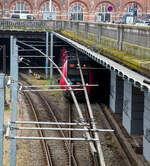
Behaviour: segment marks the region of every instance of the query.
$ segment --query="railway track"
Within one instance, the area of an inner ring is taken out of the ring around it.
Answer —
[[[73,141],[70,140],[68,143],[69,147],[68,146],[69,150],[68,148],[70,154],[69,161],[69,166],[73,166],[71,165],[75,166],[78,166],[78,163],[76,159],[75,160],[74,152],[74,148]],[[71,120],[73,119],[72,116],[72,103],[69,103],[68,106],[68,122],[70,123],[74,122]],[[71,138],[73,137],[73,134],[71,130],[69,131],[68,132],[68,137]],[[71,129],[73,127],[71,125],[67,126]]]
[[[56,147],[56,141],[46,141],[46,145],[49,152],[49,155],[52,161],[50,162],[54,165],[61,165],[59,160],[57,163],[55,157],[56,153],[61,156],[63,152],[64,157],[59,157],[61,158],[65,158],[63,161],[63,166],[85,166],[98,166],[97,156],[94,157],[90,152],[88,142],[84,143],[68,141],[64,141],[58,142],[57,140],[57,144],[61,144],[61,149],[60,147]],[[115,134],[111,134],[117,143],[117,147],[122,158],[124,165],[129,166],[140,165],[138,160],[135,159],[137,159],[134,155],[134,154],[129,153],[128,148],[126,148],[126,143],[123,143],[122,137],[121,135],[121,139],[119,138],[118,137],[118,133],[115,132]],[[36,93],[40,99],[46,113],[45,117],[43,117],[45,119],[40,119],[40,121],[44,121],[46,120],[55,122],[64,121],[59,115],[58,112],[54,111],[52,107],[51,106],[50,101],[44,96],[39,93],[40,92]],[[113,128],[116,132],[116,128],[114,128],[113,120],[110,120],[110,116],[106,114],[106,109],[104,112],[104,107],[99,105],[100,104],[92,104],[92,107],[96,121],[97,123],[98,119],[101,119],[104,123],[100,126],[96,126],[99,128],[111,128],[113,125]],[[68,109],[66,116],[65,122],[69,122],[70,123],[76,120],[80,122],[79,116],[73,104],[69,103],[68,104]],[[62,130],[54,134],[57,137],[64,137],[62,138],[71,137],[81,137],[85,134],[82,133],[69,131],[62,131]],[[85,118],[86,119],[90,121],[89,115],[87,112],[87,108],[84,104],[80,104],[80,105],[84,111],[82,112]],[[107,155],[105,158],[106,162],[106,166],[108,164],[109,166],[109,162],[107,162]],[[47,136],[48,132],[43,132],[44,136],[41,137]],[[59,151],[61,151],[61,155],[57,150],[56,152],[55,149],[59,149]],[[63,126],[58,125],[55,127],[60,128]],[[75,128],[72,126],[68,126],[68,128]],[[91,137],[93,137],[93,133],[91,133]],[[46,156],[46,152],[44,152],[44,156]],[[55,151],[55,153],[54,153],[50,151]],[[85,157],[83,154],[86,153]],[[48,120],[46,117],[49,117]],[[48,163],[48,161],[45,162]],[[33,98],[35,97],[30,97]],[[53,142],[52,144],[50,143]]]
[[[97,103],[91,105],[93,110],[95,119],[97,123],[97,128],[105,128],[114,129],[115,132],[113,133],[106,133],[104,134],[106,138],[111,138],[111,140],[109,141],[115,140],[115,147],[117,143],[117,152],[115,153],[119,153],[119,157],[120,155],[122,162],[121,160],[122,165],[127,166],[141,166],[142,164],[138,158],[136,154],[129,143],[124,136],[119,128],[118,124],[117,123],[111,114],[105,106]],[[90,121],[90,118],[86,104],[80,104],[80,105],[84,111],[83,114],[85,118],[89,121]],[[91,156],[92,157],[91,162],[92,160],[91,165],[98,165],[97,157]],[[109,160],[108,162],[106,157],[105,159],[106,165],[108,164],[109,166]],[[93,133],[91,132],[90,134],[92,138],[93,137]],[[109,144],[108,142],[108,146],[114,146]],[[101,134],[100,132],[99,137]],[[100,139],[101,141],[101,136]],[[116,146],[115,149],[116,151]],[[91,127],[92,129],[92,126]]]
[[[47,166],[53,166],[53,164],[51,155],[49,147],[46,141],[47,140],[41,140],[41,146],[43,150],[43,153],[45,157],[45,159]],[[35,121],[38,122],[39,122],[39,120],[38,116],[36,112],[36,110],[33,103],[31,98],[29,94],[28,93],[24,93],[25,96],[28,101],[28,102],[30,105],[32,111],[34,115]],[[38,133],[40,137],[44,137],[44,134],[42,130],[39,130]],[[41,125],[40,124],[36,124],[37,127],[40,128],[41,128]]]
[[[85,142],[84,144],[80,142],[74,142],[73,144],[73,148],[76,155],[77,160],[78,158],[79,164],[81,166],[99,166],[99,165],[96,161],[95,163],[95,159],[92,153],[91,154],[91,150],[89,146],[88,142]],[[79,120],[80,120],[79,116],[74,105],[72,103],[72,115],[73,119],[78,121]],[[72,135],[74,137],[86,137],[85,133],[83,133],[73,132]],[[80,104],[80,106],[82,110],[82,114],[85,115],[86,110],[85,109],[85,104]],[[83,156],[84,153],[88,154],[86,156]],[[93,136],[90,137],[93,138]],[[82,155],[83,157],[81,157]],[[96,155],[95,157],[97,157]],[[84,159],[82,158],[84,157]]]
[[[61,144],[63,144],[64,151],[65,155],[61,158],[66,161],[66,163],[65,165],[63,161],[63,165],[67,166],[76,166],[80,165],[78,160],[81,160],[78,158],[77,160],[76,157],[74,149],[74,143],[70,141],[61,141]],[[56,162],[55,157],[55,153],[54,155],[53,150],[55,149],[59,149],[59,150],[62,154],[62,148],[56,148],[56,141],[42,141],[44,152],[44,157],[45,155],[47,165],[62,165],[57,163],[61,161]],[[40,99],[45,111],[46,111],[46,116],[50,117],[50,119],[49,120],[54,122],[63,121],[63,120],[55,115],[55,110],[54,112],[49,102],[46,97],[45,97],[38,92],[36,92],[36,94]],[[45,121],[45,119],[43,119],[39,118],[40,114],[35,111],[36,110],[38,109],[36,104],[37,103],[33,104],[35,102],[31,100],[36,98],[34,96],[30,96],[31,94],[31,92],[29,92],[26,95],[31,104],[33,109],[34,109],[34,115],[37,118],[34,118],[38,121]],[[73,136],[72,131],[68,131],[68,134],[65,132],[61,130],[60,129],[59,134],[57,130],[57,135],[55,131],[55,136],[57,137],[61,137],[66,138],[67,136],[71,137]],[[65,120],[68,122],[72,122],[72,106],[69,102],[68,107],[68,120]],[[47,134],[48,132],[41,131],[39,132],[41,137],[48,137]],[[57,128],[61,128],[60,124],[56,125]],[[39,126],[37,127],[41,127],[43,126]],[[55,148],[53,149],[52,147],[54,147]],[[27,81],[25,80],[24,80],[25,82]],[[34,104],[36,106],[33,106]],[[70,126],[69,126],[70,128],[72,127]],[[30,93],[30,95],[28,94]],[[32,93],[33,95],[33,92]],[[34,94],[35,96],[35,93]],[[57,142],[58,144],[58,141]],[[51,143],[52,142],[54,143]],[[67,159],[64,159],[65,158]]]
[[[40,121],[52,121],[52,119],[54,119],[53,121],[58,122],[50,105],[47,101],[40,93],[36,92],[37,93],[25,93],[25,95],[27,98],[31,106],[35,120],[39,122]],[[55,154],[56,153],[58,153],[58,149],[60,152],[62,157],[61,158],[61,162],[67,166],[69,162],[68,163],[70,156],[69,158],[68,148],[68,144],[64,141],[54,141],[42,140],[42,146],[46,162],[48,166],[61,165],[59,160],[56,159]],[[39,132],[39,136],[42,137],[49,137],[49,134],[51,134],[47,131],[38,130]],[[64,133],[61,131],[59,131],[59,133],[55,131],[54,130],[52,134],[56,137],[60,137],[60,135],[64,137],[65,137]],[[38,99],[38,105],[40,105],[40,108],[37,107],[37,103],[34,102],[35,98],[36,95]],[[40,117],[41,115],[41,111],[42,109],[42,114],[44,114],[46,115],[42,115],[42,117]],[[52,117],[51,119],[49,118],[44,119],[46,118],[48,114],[48,117]],[[36,126],[39,127],[43,127],[41,124],[40,126]],[[60,128],[60,125],[55,126]],[[45,111],[47,113],[45,114],[44,111]],[[52,126],[48,126],[46,127],[50,127]],[[62,152],[63,153],[65,154],[62,155]],[[63,161],[62,160],[63,157]]]
[[[103,117],[103,123],[104,121],[103,125],[104,125],[103,127],[111,128],[114,129],[115,132],[110,134],[114,137],[113,138],[117,144],[117,146],[118,150],[127,166],[139,166],[143,165],[139,160],[136,154],[129,143],[124,136],[120,128],[115,119],[112,115],[110,111],[109,112],[108,108],[101,104],[98,104],[97,102],[96,106],[98,109],[99,116]]]

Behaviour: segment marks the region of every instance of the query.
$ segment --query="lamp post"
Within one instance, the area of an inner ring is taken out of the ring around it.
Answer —
[[[134,23],[136,23],[137,15],[137,10],[138,6],[136,2],[134,3],[133,4],[133,17]]]
[[[119,16],[119,20],[120,22],[121,14],[121,0],[118,0],[118,4]]]
[[[78,14],[79,10],[79,5],[77,0],[77,21],[79,21],[79,12]]]
[[[49,3],[49,11],[51,14],[52,4],[52,0],[50,0]]]
[[[50,0],[49,3],[49,13],[50,13],[49,17],[51,20],[52,14],[51,15],[52,10],[52,0]]]
[[[68,14],[67,15],[69,21],[70,12],[69,14],[70,4],[70,0],[68,0]]]

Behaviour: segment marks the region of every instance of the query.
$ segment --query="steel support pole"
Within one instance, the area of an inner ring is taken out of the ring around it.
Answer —
[[[46,32],[46,56],[45,69],[46,79],[48,79],[48,40],[49,34],[50,33]]]
[[[6,73],[6,45],[3,45],[3,73],[7,74]]]
[[[72,97],[75,104],[75,106],[78,112],[79,116],[81,120],[84,120],[84,118],[82,114],[82,112],[77,101],[77,100],[73,91],[70,92]],[[56,63],[53,62],[49,56],[48,58],[51,63],[53,63],[53,64],[58,70],[60,74],[63,78],[67,85],[70,85],[69,82],[68,82],[59,68],[56,64]],[[95,154],[96,152],[96,150],[94,146],[93,142],[89,142],[91,149],[92,154]],[[35,47],[28,45],[30,44],[22,43],[25,45],[30,47],[36,50],[42,54],[43,56],[47,56],[45,54],[36,48]],[[89,133],[90,132],[86,132],[86,135],[89,140],[91,137]],[[71,90],[72,88],[71,87],[67,88]],[[20,43],[21,43],[23,42],[17,41]]]
[[[89,138],[75,138],[61,137],[27,137],[13,136],[8,136],[7,140],[8,139],[15,139],[30,140],[56,140],[61,141],[59,140],[70,141],[68,140],[77,141],[89,141],[93,142],[94,141],[98,141],[98,139],[93,138],[87,139]]]
[[[70,12],[69,14],[70,6],[70,0],[68,0],[68,12],[67,17],[69,22]]]
[[[17,92],[18,86],[18,46],[16,44],[16,39],[14,39],[11,35],[11,41],[12,39],[11,44],[12,42],[11,48],[12,52],[11,53],[11,75],[12,79],[11,88],[12,95],[10,96],[12,97],[11,100],[12,101],[11,106],[12,104],[11,113],[11,121],[15,121],[17,120],[18,104],[18,90]],[[16,166],[16,139],[12,139],[14,140],[11,140],[11,144],[10,157],[10,166]],[[12,131],[11,135],[15,137],[17,134],[16,130]],[[16,127],[16,124],[13,124],[13,127]]]
[[[50,58],[53,62],[53,33],[51,31],[51,36],[50,49]],[[50,85],[52,85],[53,73],[53,64],[54,63],[50,62]]]
[[[3,166],[3,140],[4,126],[4,85],[5,87],[4,82],[4,77],[5,75],[4,74],[0,74],[0,166]]]
[[[57,131],[68,131],[83,132],[91,131],[94,132],[112,132],[115,130],[109,129],[92,129],[78,128],[53,128],[55,127],[51,128],[45,128],[47,127],[43,128],[45,127],[17,127],[15,128],[11,126],[10,125],[12,131],[13,130],[42,130]]]
[[[14,53],[14,48],[13,50],[14,44],[14,37],[12,36],[10,36],[10,58]],[[12,75],[13,69],[12,71],[13,65],[11,61],[10,62],[10,76],[12,76]],[[10,101],[12,98],[12,92],[11,83],[10,86]]]
[[[85,126],[89,126],[89,124],[87,123],[72,123],[58,122],[43,122],[29,121],[14,121],[16,122],[11,122],[11,124],[15,123],[16,124],[23,124],[21,125],[26,124],[32,124],[36,125],[34,124],[48,125],[72,125],[70,126],[74,125]]]
[[[3,45],[3,72],[6,76],[6,45]],[[5,97],[6,99],[5,95],[6,97],[5,92],[5,88],[4,91],[4,96],[5,104],[6,102]]]

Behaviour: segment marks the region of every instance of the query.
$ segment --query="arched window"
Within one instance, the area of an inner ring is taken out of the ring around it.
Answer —
[[[126,4],[124,8],[124,10],[123,17],[122,17],[124,22],[127,23],[132,24],[136,22],[138,21],[136,20],[140,20],[146,18],[142,13],[142,7],[136,2],[131,2],[127,4]]]
[[[44,20],[56,20],[56,9],[54,5],[51,6],[51,8],[49,4],[47,4],[43,6],[42,12],[42,16]]]
[[[98,17],[98,21],[101,22],[110,22],[111,20],[111,14],[113,10],[113,8],[110,4],[106,3],[107,4],[101,4],[100,9],[99,7]]]
[[[138,4],[138,3],[131,2],[130,4],[129,2],[125,8],[125,13],[128,14],[134,14],[135,10],[137,14],[137,15],[141,13],[142,13],[142,9],[141,8]]]
[[[28,9],[24,3],[22,2],[17,2],[13,10],[14,13],[28,13]]]
[[[78,20],[83,21],[83,8],[80,6],[74,6],[72,9],[71,16],[71,20]]]

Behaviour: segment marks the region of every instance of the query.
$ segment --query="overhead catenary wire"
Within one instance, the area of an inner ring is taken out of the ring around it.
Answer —
[[[99,157],[99,159],[101,166],[105,166],[104,156],[103,155],[102,148],[100,142],[98,134],[99,133],[94,132],[95,139],[98,139],[99,141],[97,142],[96,143],[98,153]],[[93,112],[91,106],[88,95],[86,87],[83,87],[86,101],[88,109],[89,114],[91,119],[94,120]],[[81,68],[81,67],[78,55],[78,51],[76,49],[76,54],[79,67],[80,74],[81,78],[82,84],[85,85],[85,83],[83,75]],[[96,126],[95,123],[93,123],[91,124],[94,130],[96,130]]]
[[[37,51],[41,54],[47,58],[48,58],[48,59],[57,69],[60,74],[63,78],[66,84],[69,85],[70,85],[70,84],[64,76],[62,72],[56,64],[56,63],[53,62],[50,57],[46,57],[46,54],[44,53],[40,50],[32,46],[21,41],[17,40],[18,43],[24,44],[24,45],[29,47]],[[74,102],[76,108],[78,112],[80,118],[84,120],[84,118],[82,114],[82,110],[81,112],[79,105],[75,96],[74,92],[73,92],[71,87],[68,88],[71,90],[70,92]],[[93,143],[94,142],[89,142],[91,149],[92,154],[94,155],[96,152],[97,154],[97,152]],[[89,140],[91,137],[89,133],[90,132],[86,132],[86,135]],[[86,125],[84,128],[88,129],[87,128]]]

